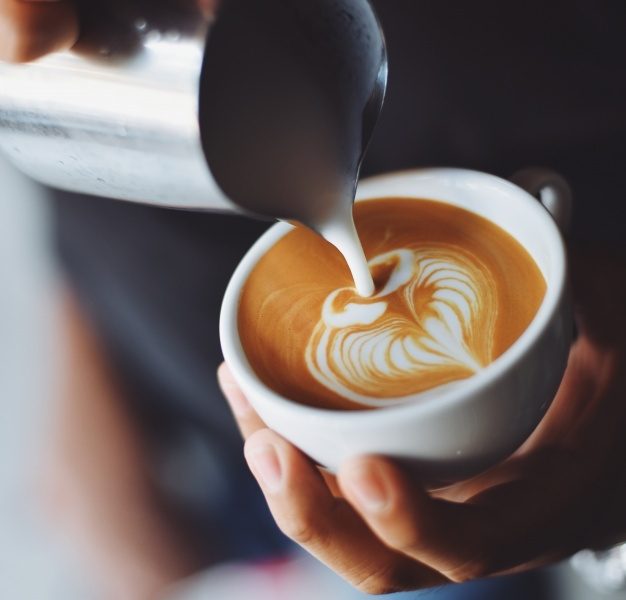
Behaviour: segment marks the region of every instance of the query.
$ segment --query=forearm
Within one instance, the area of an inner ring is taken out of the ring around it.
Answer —
[[[51,496],[57,499],[53,523],[83,556],[112,597],[153,598],[176,581],[194,572],[201,562],[192,549],[194,545],[186,536],[151,477],[152,468],[142,435],[128,408],[128,403],[98,337],[73,296],[68,292],[59,303],[59,328],[64,348],[59,391],[55,406],[52,435],[53,443],[46,454],[46,484]]]

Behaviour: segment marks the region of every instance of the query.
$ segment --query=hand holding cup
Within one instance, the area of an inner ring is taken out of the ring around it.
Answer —
[[[227,367],[222,366],[218,375],[246,441],[245,454],[279,526],[285,533],[359,589],[370,594],[403,591],[531,569],[559,560],[583,548],[600,548],[626,539],[626,478],[624,472],[626,413],[626,319],[622,308],[626,303],[626,248],[582,244],[571,251],[571,275],[579,335],[571,349],[567,369],[556,396],[540,425],[513,456],[474,479],[429,494],[411,475],[389,459],[366,455],[342,463],[336,478],[323,471],[285,439],[266,428],[233,379]]]

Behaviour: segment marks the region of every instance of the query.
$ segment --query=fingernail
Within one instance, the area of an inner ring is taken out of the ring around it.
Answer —
[[[282,480],[282,472],[279,458],[275,448],[269,444],[265,443],[248,450],[247,457],[253,472],[263,487],[272,493],[278,491],[281,486]]]
[[[230,373],[226,374],[221,368],[218,372],[218,382],[223,393],[230,405],[232,410],[236,417],[243,418],[250,414],[251,410],[251,405],[239,387],[234,381]]]
[[[348,471],[344,477],[344,482],[347,486],[353,498],[359,506],[368,512],[379,512],[384,509],[388,501],[388,494],[385,483],[380,474],[373,469],[363,466],[358,466],[353,469]]]

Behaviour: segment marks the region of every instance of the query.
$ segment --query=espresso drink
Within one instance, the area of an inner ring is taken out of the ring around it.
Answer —
[[[484,218],[460,208],[434,201],[397,198],[365,201],[355,204],[355,223],[377,288],[371,297],[358,295],[344,258],[333,246],[308,229],[299,226],[278,241],[257,263],[242,291],[238,316],[239,335],[249,362],[260,379],[278,393],[294,401],[323,408],[340,409],[379,408],[408,401],[417,394],[443,386],[455,385],[484,368],[501,354],[522,334],[534,317],[547,290],[543,276],[527,251],[508,233]]]

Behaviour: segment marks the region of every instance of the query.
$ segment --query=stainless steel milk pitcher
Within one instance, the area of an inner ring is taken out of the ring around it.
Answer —
[[[303,99],[305,89],[320,96],[309,108],[323,105],[338,148],[359,145],[358,160],[346,156],[344,163],[355,179],[377,113],[387,76],[384,43],[368,0],[225,0],[214,22],[191,2],[170,0],[155,18],[149,11],[150,3],[119,2],[120,8],[109,8],[109,27],[98,32],[98,16],[89,12],[90,2],[81,0],[86,20],[99,35],[86,36],[77,50],[55,54],[26,65],[0,65],[0,148],[22,171],[45,184],[74,192],[190,209],[241,211],[285,218],[297,217],[297,211],[255,205],[255,199],[238,197],[240,182],[247,182],[246,194],[253,194],[257,176],[285,158],[278,153],[263,152],[263,148],[277,148],[285,126],[293,133],[294,122],[284,123],[285,106],[303,122],[309,117],[295,106]],[[236,113],[227,114],[230,106],[241,108],[250,103],[247,116],[260,122],[240,122]],[[257,137],[254,147],[239,148],[232,141],[250,145],[251,130]],[[232,68],[234,38],[241,52]],[[214,107],[223,113],[202,117],[202,111]],[[238,21],[243,13],[249,21],[243,29]],[[279,85],[275,93],[276,82],[295,81],[294,86]],[[217,61],[224,61],[219,70],[208,68]],[[293,202],[298,203],[297,194],[289,192]],[[295,74],[308,70],[304,80]],[[241,74],[242,60],[249,63]],[[223,50],[220,40],[230,40]],[[311,148],[311,158],[320,149]]]

